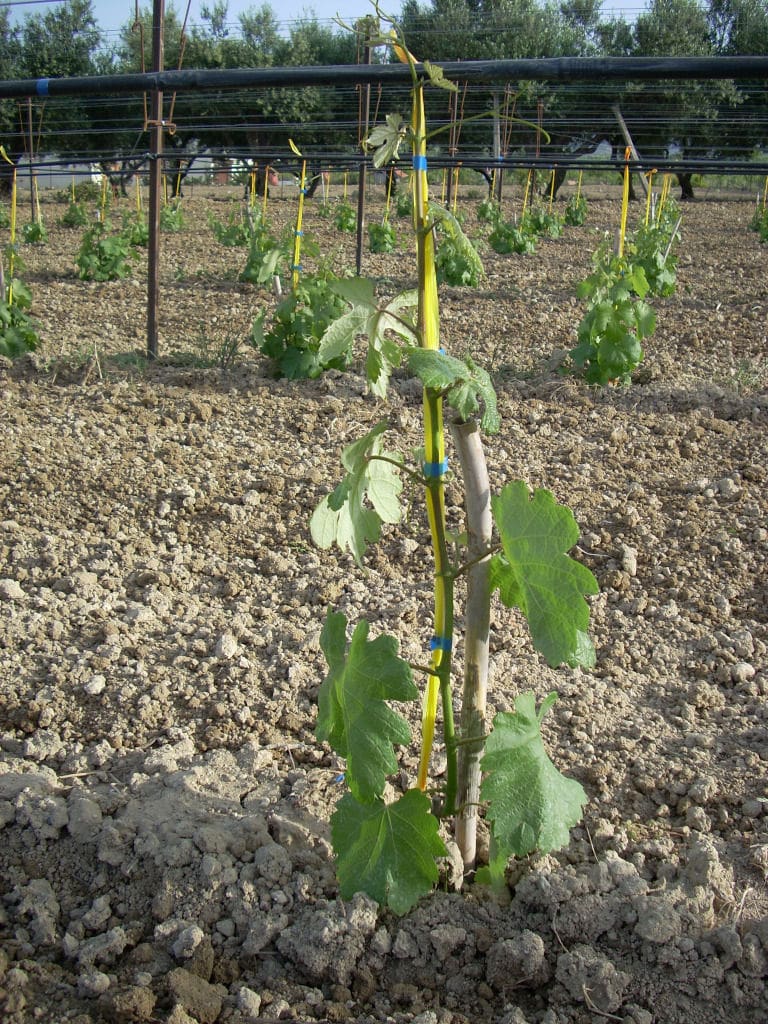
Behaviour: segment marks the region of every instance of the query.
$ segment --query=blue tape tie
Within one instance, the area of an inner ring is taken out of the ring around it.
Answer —
[[[300,271],[303,269],[303,265],[299,263],[300,264],[293,264],[291,268],[294,271]]]
[[[435,478],[445,475],[448,471],[448,460],[447,458],[439,462],[427,462],[423,464],[423,472],[426,477]]]
[[[302,231],[304,230],[295,230],[293,234],[297,237],[303,237],[304,232]]]
[[[439,650],[448,653],[452,651],[452,638],[433,636],[430,642],[430,650],[432,651]]]
[[[427,157],[424,155],[414,155],[412,159],[412,163],[413,169],[418,170],[427,170]]]
[[[42,96],[49,96],[49,83],[50,79],[47,78],[37,79],[36,85],[36,89],[37,95]]]

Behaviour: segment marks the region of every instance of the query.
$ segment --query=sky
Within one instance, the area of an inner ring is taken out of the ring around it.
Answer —
[[[368,0],[269,0],[279,24],[287,24],[307,14],[314,14],[319,21],[332,20],[337,14],[346,22],[352,22],[358,17],[372,12],[372,7]],[[135,0],[93,0],[92,6],[100,27],[107,37],[107,42],[116,40],[120,29],[133,20],[135,11]],[[603,7],[604,14],[624,14],[630,21],[644,6],[643,0],[605,0]],[[20,20],[27,14],[39,13],[53,5],[32,0],[28,2],[16,0],[0,0],[3,6],[10,2],[13,20]],[[261,5],[263,0],[228,0],[228,19],[236,28],[238,13]],[[200,10],[206,0],[191,0],[189,24],[200,23]],[[173,5],[181,18],[187,10],[187,0],[176,0]],[[400,0],[389,4],[383,3],[383,9],[398,13],[401,6]],[[152,8],[151,0],[140,0],[140,8]],[[170,6],[173,0],[166,0],[166,6]]]

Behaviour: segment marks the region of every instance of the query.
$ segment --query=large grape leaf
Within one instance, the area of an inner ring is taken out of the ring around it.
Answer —
[[[579,530],[570,508],[557,504],[549,491],[539,488],[531,496],[524,481],[513,481],[505,486],[500,495],[492,499],[493,514],[502,541],[503,555],[495,555],[491,564],[491,588],[498,588],[504,605],[519,608],[527,618],[535,647],[552,667],[565,663],[571,666],[591,667],[595,661],[594,648],[588,636],[589,607],[583,595],[598,593],[597,582],[589,569],[569,557],[566,553],[578,540]]]
[[[470,359],[463,361],[436,350],[416,348],[408,352],[408,367],[422,382],[424,386],[444,392],[449,404],[464,421],[479,410],[482,404],[481,426],[488,433],[496,433],[500,426],[496,395],[490,376]]]
[[[348,899],[359,891],[365,892],[382,905],[389,906],[396,914],[404,914],[416,904],[420,897],[430,892],[439,877],[435,858],[446,855],[446,849],[438,834],[439,823],[431,813],[430,799],[419,790],[410,789],[394,803],[361,804],[348,793],[339,802],[331,819],[332,842],[337,860],[337,873],[342,897]]]
[[[405,701],[415,699],[418,695],[409,664],[397,656],[397,640],[386,634],[368,642],[369,623],[363,619],[356,625],[348,651],[346,640],[346,616],[330,611],[325,622],[320,642],[330,669],[320,688],[316,733],[319,740],[326,740],[337,753],[347,760],[346,777],[352,793],[361,802],[370,803],[383,793],[386,776],[397,771],[398,765],[392,744],[407,744],[411,738],[410,728],[405,720],[388,706],[387,700]]]
[[[386,115],[385,123],[372,128],[365,142],[366,149],[373,150],[373,162],[375,167],[379,168],[388,164],[397,159],[400,146],[409,133],[410,127],[399,114],[391,113]]]
[[[534,693],[526,692],[516,698],[514,712],[496,714],[481,765],[485,777],[481,787],[481,798],[489,803],[487,815],[492,827],[493,850],[488,872],[491,882],[499,879],[510,856],[522,857],[536,850],[544,853],[564,847],[569,841],[569,830],[580,820],[587,797],[580,783],[562,775],[549,758],[541,738],[541,722],[557,698],[552,692],[536,712]]]
[[[400,365],[402,357],[402,344],[390,337],[390,332],[412,344],[416,339],[415,329],[407,311],[416,306],[418,299],[417,292],[412,290],[401,293],[380,306],[376,301],[373,282],[367,279],[340,279],[332,283],[331,289],[351,304],[352,309],[331,323],[320,341],[319,356],[324,365],[341,356],[347,357],[351,351],[356,337],[363,336],[367,339],[366,375],[372,392],[378,397],[385,398],[392,369]]]
[[[318,505],[310,520],[310,530],[313,542],[324,550],[336,543],[342,551],[349,550],[360,565],[367,544],[379,540],[382,522],[395,523],[399,521],[401,513],[399,498],[402,488],[402,483],[392,462],[402,462],[400,454],[383,452],[381,435],[387,428],[387,421],[382,421],[367,434],[345,449],[342,456],[342,464],[348,472],[333,492]],[[374,457],[378,455],[386,455],[388,462]]]
[[[600,383],[604,383],[609,380],[626,380],[642,359],[643,351],[637,336],[630,330],[626,330],[619,321],[610,324],[606,330],[599,346],[597,359],[600,375]]]

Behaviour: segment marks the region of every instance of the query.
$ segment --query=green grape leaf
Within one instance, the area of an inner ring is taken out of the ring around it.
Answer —
[[[402,482],[397,473],[397,466],[376,457],[381,456],[398,463],[403,462],[400,454],[383,452],[381,435],[387,428],[387,421],[382,421],[367,434],[344,450],[341,462],[348,473],[331,494],[318,505],[310,519],[310,531],[314,543],[323,550],[335,544],[343,551],[349,550],[360,566],[367,545],[379,539],[382,523],[397,523],[401,515],[399,496],[402,490]]]
[[[332,844],[337,858],[337,874],[342,898],[349,899],[358,891],[364,891],[381,905],[390,907],[396,914],[404,914],[414,907],[420,898],[430,892],[439,877],[435,858],[445,856],[446,849],[438,834],[439,822],[431,813],[430,799],[419,790],[410,789],[391,805],[378,801],[372,804],[359,804],[351,794],[346,794],[339,802],[331,819]]]
[[[352,793],[359,802],[369,803],[382,795],[387,774],[396,773],[398,764],[392,745],[409,743],[411,736],[409,724],[386,704],[388,700],[406,701],[415,699],[418,695],[409,664],[397,656],[397,640],[385,634],[368,642],[369,623],[362,619],[355,629],[348,649],[346,641],[346,617],[340,613],[329,612],[319,641],[330,669],[320,688],[318,718],[316,733],[319,740],[326,740],[336,752],[347,761],[346,777]]]
[[[435,65],[425,59],[422,66],[429,79],[430,83],[434,86],[445,89],[449,91],[458,92],[458,85],[445,77],[442,67]]]
[[[364,278],[340,278],[330,282],[330,289],[354,306],[363,306],[367,308],[375,308],[374,282],[370,279]]]
[[[645,338],[653,334],[656,324],[656,317],[655,310],[648,304],[642,301],[638,301],[635,305],[635,314],[637,329],[637,334],[640,339]]]
[[[619,321],[608,325],[600,344],[598,359],[602,376],[601,381],[627,378],[633,369],[641,362],[643,354],[641,346],[636,335],[625,329]]]
[[[644,268],[639,264],[629,266],[627,276],[634,292],[641,299],[645,297],[649,290],[649,285]]]
[[[366,148],[373,150],[373,163],[375,167],[379,168],[390,163],[398,157],[399,149],[409,132],[409,125],[399,114],[391,113],[386,115],[385,124],[374,127],[370,132],[365,143]]]
[[[598,593],[597,582],[590,570],[565,554],[578,540],[579,531],[571,510],[556,503],[550,491],[538,488],[531,497],[526,482],[517,480],[507,484],[499,495],[492,499],[492,509],[503,547],[503,555],[495,555],[492,561],[492,579],[506,605],[519,608],[527,618],[534,645],[552,667],[565,663],[571,666],[592,667],[595,659],[594,650],[586,635],[589,623],[589,607],[583,595]]]
[[[487,815],[492,831],[492,855],[488,873],[492,882],[499,879],[510,856],[522,857],[536,850],[544,853],[564,847],[569,843],[569,831],[581,818],[587,795],[578,781],[564,777],[548,757],[541,735],[541,722],[557,698],[555,693],[549,694],[537,714],[533,692],[524,692],[516,698],[514,712],[496,714],[481,763],[484,779],[481,788],[481,798],[489,803]]]
[[[479,410],[482,404],[481,426],[488,433],[496,433],[500,426],[495,390],[487,371],[475,365],[471,359],[463,361],[436,350],[415,348],[408,351],[408,366],[410,371],[421,380],[423,386],[443,392],[450,406],[465,420]]]
[[[418,302],[417,292],[412,290],[401,293],[382,306],[376,304],[373,281],[363,279],[342,279],[332,283],[331,287],[334,292],[352,304],[352,309],[330,325],[320,341],[319,356],[324,365],[334,358],[349,356],[356,336],[364,336],[367,340],[366,372],[370,390],[378,397],[385,397],[393,368],[400,365],[402,354],[401,345],[389,337],[387,332],[392,332],[412,344],[415,338],[415,330],[406,312]]]
[[[368,319],[367,312],[358,308],[353,309],[332,321],[321,338],[318,353],[321,362],[326,365],[335,359],[342,358],[348,359],[354,344],[355,338],[364,331]]]

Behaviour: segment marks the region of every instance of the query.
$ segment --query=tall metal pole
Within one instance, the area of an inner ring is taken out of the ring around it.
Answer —
[[[493,130],[492,153],[495,166],[494,191],[493,197],[497,203],[501,203],[503,183],[503,168],[501,165],[502,154],[501,149],[501,111],[498,91],[495,89],[492,95],[493,109]]]
[[[31,217],[31,223],[36,223],[36,211],[34,181],[34,142],[32,122],[32,99],[28,97],[27,102],[28,142],[29,175],[30,191]]]
[[[149,232],[148,249],[147,317],[147,357],[151,360],[158,356],[159,257],[160,253],[160,213],[162,186],[163,148],[163,92],[158,88],[152,92],[150,119],[150,156],[148,223]],[[164,0],[153,0],[152,53],[152,72],[162,72],[164,60]]]
[[[356,245],[356,275],[361,277],[362,267],[362,258],[365,217],[366,163],[362,160],[359,167],[358,182],[357,228]],[[370,105],[371,87],[369,83],[363,86],[363,98],[361,114],[360,132],[361,144],[367,138],[370,115]],[[368,41],[370,33],[370,24],[367,18],[357,22],[358,30],[365,32],[365,39],[362,64],[370,65],[372,60],[372,51]]]

